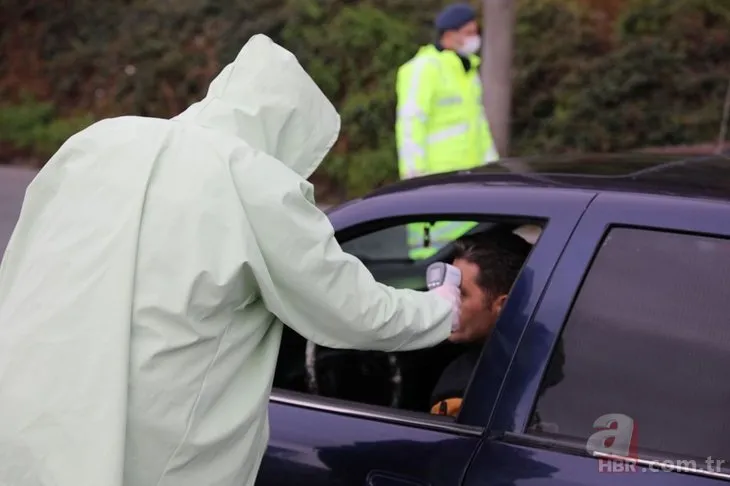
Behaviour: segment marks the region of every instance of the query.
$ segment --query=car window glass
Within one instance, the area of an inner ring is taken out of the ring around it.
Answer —
[[[482,231],[490,227],[491,223],[479,224],[473,221],[464,221],[442,220],[433,222],[422,222],[392,226],[351,239],[341,244],[343,250],[367,262],[391,261],[396,260],[419,260],[422,255],[426,257],[432,256],[466,233],[476,230]],[[425,248],[430,250],[420,255],[414,252],[414,248]]]
[[[384,406],[426,413],[433,412],[434,398],[442,389],[455,396],[464,392],[483,347],[481,342],[470,345],[445,342],[433,348],[393,353],[330,349],[314,345],[285,328],[273,387],[367,404]],[[398,288],[426,290],[426,268],[434,261],[451,261],[452,244],[465,234],[490,230],[502,225],[511,232],[520,224],[448,220],[428,225],[434,230],[446,230],[429,235],[439,237],[437,247],[429,247],[429,252],[425,255],[421,246],[409,246],[408,234],[409,228],[416,228],[416,234],[423,234],[424,222],[406,223],[362,235],[341,243],[342,249],[361,259],[377,281]],[[543,223],[532,222],[532,226],[517,233],[530,244],[536,238]]]
[[[549,368],[549,375],[559,367],[560,382],[546,386],[537,403],[529,432],[577,440],[585,444],[595,444],[598,437],[613,437],[602,445],[606,452],[654,459],[672,457],[698,460],[697,466],[702,467],[707,456],[730,460],[730,382],[726,379],[730,365],[730,240],[720,238],[616,227],[608,233],[589,270],[565,325],[558,348]],[[615,431],[600,435],[602,417]]]

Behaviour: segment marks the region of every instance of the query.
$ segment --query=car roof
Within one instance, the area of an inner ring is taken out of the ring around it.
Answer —
[[[550,187],[569,189],[657,194],[696,198],[711,198],[730,202],[730,154],[697,155],[629,153],[616,155],[569,155],[506,159],[470,170],[442,173],[401,181],[370,193],[368,197],[447,184],[475,184],[495,186]]]

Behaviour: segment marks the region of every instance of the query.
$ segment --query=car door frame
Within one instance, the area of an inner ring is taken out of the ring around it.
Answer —
[[[356,443],[378,436],[378,447],[356,449],[357,460],[370,471],[364,481],[371,486],[386,484],[455,484],[461,482],[475,453],[484,437],[485,426],[494,406],[486,403],[496,398],[504,376],[491,367],[498,354],[489,352],[489,343],[485,348],[466,395],[463,409],[456,423],[440,417],[379,407],[375,408],[352,402],[328,403],[320,397],[273,391],[270,402],[271,442],[277,449],[268,451],[263,474],[276,482],[283,470],[297,470],[298,459],[281,459],[289,455],[286,444],[291,444],[293,457],[306,457],[315,453],[317,442],[332,442],[328,435],[333,428],[341,435],[351,433],[350,440]],[[512,342],[512,347],[497,346],[509,359],[537,304],[555,265],[580,218],[596,193],[588,190],[535,187],[486,187],[481,183],[432,186],[387,194],[350,202],[327,213],[339,238],[358,236],[358,228],[401,224],[408,217],[434,216],[443,220],[450,219],[496,218],[500,216],[547,219],[548,223],[514,287],[520,295],[509,299],[498,325],[503,339],[489,341]],[[417,447],[446,447],[449,452],[438,453],[439,467],[397,465],[383,470],[379,454],[395,444],[386,437],[407,439],[414,449],[404,455],[410,457]],[[291,426],[306,423],[309,440]],[[333,478],[339,475],[329,466],[328,475]],[[339,465],[340,478],[344,466]]]
[[[596,465],[599,458],[590,456],[584,444],[579,445],[526,434],[532,412],[538,398],[540,387],[555,347],[585,278],[597,253],[608,232],[615,227],[624,227],[730,238],[730,204],[724,201],[640,194],[608,193],[599,193],[585,211],[556,266],[533,318],[529,323],[507,376],[492,419],[489,425],[489,442],[482,445],[473,462],[477,467],[467,472],[465,486],[489,484],[481,478],[486,474],[501,473],[495,470],[505,461],[500,455],[520,450],[530,456],[532,461],[544,470],[554,469],[555,484],[608,485],[616,480],[611,475],[601,474]],[[663,484],[692,484],[685,481],[692,477],[685,474],[662,475]],[[712,472],[694,474],[696,480],[713,479],[727,481],[730,475]],[[635,463],[647,467],[667,467],[662,462],[638,459]],[[537,330],[541,328],[549,330],[549,340]]]
[[[455,426],[486,427],[506,372],[504,352],[511,356],[516,350],[516,345],[540,298],[556,263],[580,218],[596,192],[585,190],[534,187],[487,187],[477,184],[445,184],[385,194],[350,202],[329,211],[328,215],[338,238],[347,240],[363,233],[363,227],[369,232],[421,216],[432,216],[447,220],[478,218],[493,219],[500,217],[546,219],[548,223],[513,288],[513,292],[497,325],[501,335],[499,353],[490,353],[491,343],[486,346],[465,397],[463,408]],[[401,411],[384,409],[377,419],[391,423],[414,425],[412,417],[404,417]],[[295,406],[328,411],[328,407],[318,405],[318,397],[306,398],[298,397]],[[274,388],[270,402],[284,405],[293,403],[290,395]],[[350,412],[337,411],[356,417],[373,418],[372,408],[363,406],[361,411],[354,407]],[[428,420],[420,421],[419,426],[428,428]],[[434,429],[442,430],[441,424],[434,422]]]

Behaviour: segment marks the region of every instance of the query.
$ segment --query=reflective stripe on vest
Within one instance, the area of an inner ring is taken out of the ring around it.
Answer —
[[[433,133],[428,135],[426,140],[428,145],[441,142],[446,141],[450,139],[467,133],[469,129],[469,125],[465,123],[462,123]]]
[[[409,95],[404,104],[402,109],[398,110],[398,117],[404,120],[411,118],[416,118],[425,123],[427,120],[426,112],[419,108],[415,95],[420,88],[421,74],[428,63],[438,66],[438,60],[428,57],[423,57],[417,60],[410,80]],[[403,141],[398,153],[399,160],[405,165],[405,173],[408,178],[415,177],[420,175],[415,159],[425,157],[426,153],[426,148],[419,145],[415,139],[410,123],[405,123]]]
[[[463,102],[463,97],[459,96],[449,96],[451,97],[446,97],[438,99],[436,103],[438,107],[439,106],[447,106],[452,105],[459,104]]]

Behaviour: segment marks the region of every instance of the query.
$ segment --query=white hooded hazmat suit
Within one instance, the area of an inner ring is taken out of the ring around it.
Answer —
[[[124,117],[102,121],[71,137],[29,185],[20,218],[0,268],[0,486],[252,486],[268,439],[267,405],[284,322],[308,339],[325,346],[388,350],[428,347],[448,338],[455,315],[450,301],[432,294],[390,288],[377,283],[359,261],[341,251],[327,217],[314,206],[312,186],[306,181],[335,142],[339,129],[339,115],[292,55],[263,36],[255,36],[213,82],[206,97],[172,120]]]

